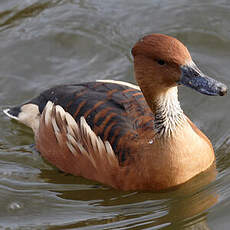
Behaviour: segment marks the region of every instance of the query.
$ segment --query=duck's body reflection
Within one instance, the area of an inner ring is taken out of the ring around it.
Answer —
[[[215,181],[216,175],[216,168],[214,163],[207,171],[199,175],[188,182],[172,190],[165,191],[160,193],[131,192],[124,192],[105,187],[92,181],[87,180],[80,177],[75,177],[69,174],[61,173],[56,170],[42,170],[40,176],[43,180],[56,185],[53,187],[61,187],[58,189],[52,189],[52,191],[57,192],[58,196],[65,200],[80,201],[90,203],[88,207],[89,211],[95,208],[105,212],[107,216],[111,213],[111,218],[95,220],[94,218],[85,222],[79,221],[77,216],[76,220],[69,226],[74,227],[85,226],[91,223],[100,225],[108,223],[114,223],[114,226],[121,221],[132,220],[133,226],[140,221],[142,222],[141,227],[136,229],[143,229],[143,226],[150,229],[160,225],[164,229],[191,230],[208,230],[209,228],[206,220],[207,210],[217,203],[218,199],[218,195],[212,182]],[[68,184],[68,189],[60,189]],[[52,227],[51,230],[61,229]],[[71,189],[71,184],[73,185],[73,189]],[[63,206],[63,211],[66,209]]]

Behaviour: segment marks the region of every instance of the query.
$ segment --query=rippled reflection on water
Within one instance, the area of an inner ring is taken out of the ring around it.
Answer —
[[[175,36],[187,45],[195,60],[204,71],[229,85],[229,68],[230,34],[229,28],[230,14],[230,4],[228,0],[191,1],[187,0],[143,0],[112,1],[62,0],[51,1],[25,0],[0,0],[0,92],[1,110],[9,105],[18,104],[34,96],[47,87],[66,82],[79,82],[100,79],[109,79],[133,81],[130,48],[143,34],[158,32]],[[215,170],[211,169],[176,190],[162,193],[124,192],[111,189],[94,182],[62,173],[47,164],[34,149],[32,132],[23,126],[8,120],[1,112],[0,121],[1,126],[0,147],[0,228],[33,229],[200,229],[229,229],[230,191],[229,187],[230,177],[230,118],[228,114],[230,103],[229,97],[208,97],[186,89],[180,89],[181,103],[185,111],[200,128],[211,138],[216,151],[218,177],[213,181]]]

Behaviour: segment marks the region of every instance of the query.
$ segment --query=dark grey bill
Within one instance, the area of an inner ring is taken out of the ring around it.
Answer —
[[[209,77],[203,74],[195,64],[192,61],[190,65],[185,65],[181,66],[181,69],[182,73],[180,81],[177,83],[191,88],[192,88],[203,94],[214,96],[220,95],[221,96],[225,95],[227,92],[227,86],[224,84],[215,80],[215,79]]]

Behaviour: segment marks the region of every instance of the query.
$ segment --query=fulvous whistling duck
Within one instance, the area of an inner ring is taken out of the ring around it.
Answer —
[[[106,184],[118,189],[127,190],[158,190],[167,189],[184,183],[193,177],[209,168],[216,161],[212,145],[208,138],[195,126],[183,112],[178,101],[177,86],[182,85],[192,88],[201,93],[208,95],[218,95],[223,96],[227,91],[227,86],[203,74],[192,60],[189,52],[185,46],[175,38],[161,34],[152,34],[144,37],[136,43],[132,49],[132,53],[134,60],[134,69],[136,80],[139,86],[119,81],[107,80],[100,80],[95,82],[61,85],[51,88],[43,92],[37,97],[19,106],[4,110],[6,115],[32,128],[35,135],[36,148],[46,160],[65,172],[80,176]]]

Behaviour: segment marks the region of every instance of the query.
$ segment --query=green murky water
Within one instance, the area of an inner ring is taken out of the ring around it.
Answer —
[[[154,32],[164,33],[177,37],[188,46],[194,59],[203,71],[229,85],[230,37],[230,2],[226,0],[183,0],[179,1],[173,0],[100,0],[96,1],[90,0],[0,0],[0,109],[23,102],[50,86],[63,83],[80,82],[98,79],[109,79],[133,81],[130,48],[142,35]],[[230,102],[229,97],[208,97],[187,89],[180,89],[181,104],[187,114],[210,138],[216,151],[218,176],[216,180],[210,183],[211,171],[199,176],[177,190],[163,193],[123,192],[106,187],[94,182],[62,173],[49,165],[42,159],[33,147],[33,136],[31,131],[23,126],[11,121],[1,113],[0,118],[1,131],[0,144],[0,229],[144,229],[181,229],[230,230],[230,204]]]

